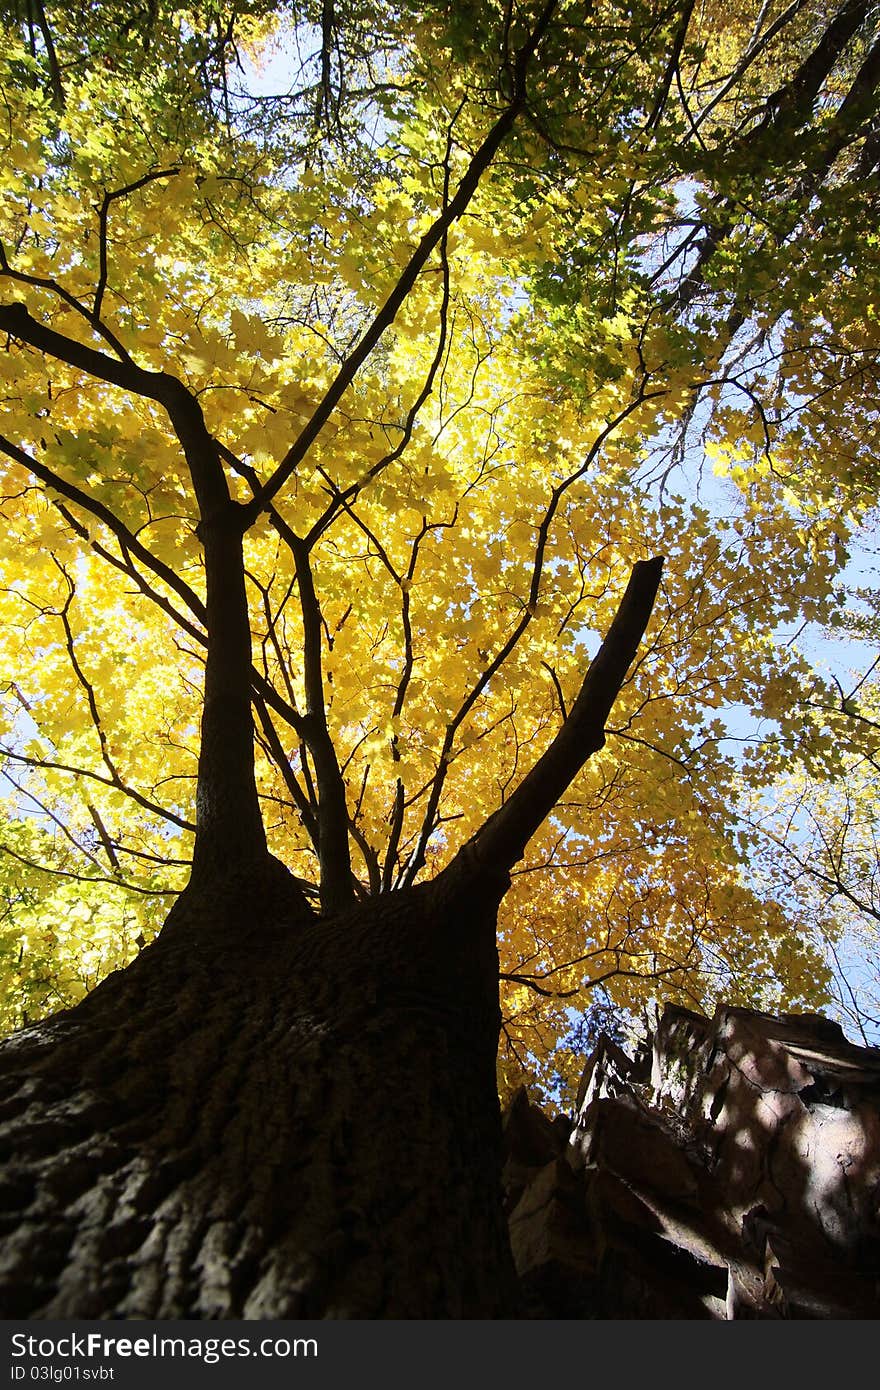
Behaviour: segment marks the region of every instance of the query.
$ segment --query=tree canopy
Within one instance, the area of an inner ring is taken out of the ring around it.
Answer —
[[[843,626],[852,556],[877,496],[880,72],[876,6],[865,0],[482,3],[195,3],[188,6],[21,1],[3,6],[0,241],[4,826],[0,867],[6,1026],[70,1003],[150,940],[190,872],[206,655],[226,638],[206,626],[206,539],[231,498],[243,540],[258,800],[269,845],[326,913],[435,875],[509,798],[565,721],[636,561],[666,557],[652,622],[595,753],[516,863],[499,922],[502,1001],[501,1078],[571,1076],[564,1040],[574,1018],[596,1002],[638,1014],[652,998],[818,1006],[829,1001],[835,970],[810,899],[799,894],[821,803],[855,797],[860,836],[851,858],[876,922],[876,858],[865,769],[876,748],[876,697],[823,673],[803,634]],[[780,827],[783,785],[797,801]],[[833,945],[841,923],[821,921]]]

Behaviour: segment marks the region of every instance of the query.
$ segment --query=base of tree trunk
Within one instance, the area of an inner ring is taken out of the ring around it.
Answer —
[[[482,1318],[508,1315],[514,1307],[514,1280],[500,1196],[500,1123],[495,1079],[498,1015],[494,904],[445,900],[431,883],[388,897],[334,920],[303,919],[301,898],[271,869],[242,882],[187,890],[157,942],[74,1009],[11,1038],[0,1056],[0,1122],[8,1161],[0,1194],[4,1237],[0,1297],[3,1316],[183,1318]]]

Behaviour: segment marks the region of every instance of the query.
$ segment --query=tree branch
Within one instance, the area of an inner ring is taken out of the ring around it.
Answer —
[[[84,371],[90,376],[121,388],[139,396],[162,403],[167,403],[170,385],[177,380],[167,373],[150,371],[140,367],[130,360],[119,360],[63,334],[33,318],[23,303],[14,301],[0,305],[0,330],[43,353]],[[93,315],[76,301],[76,306],[91,323]]]
[[[163,807],[127,784],[117,777],[106,776],[93,770],[74,766],[49,759],[31,757],[16,751],[4,744],[0,744],[0,756],[37,769],[65,772],[77,779],[87,778],[122,792],[145,810],[187,831],[195,832],[195,824],[174,812]],[[163,865],[166,860],[159,860]]]
[[[52,469],[0,434],[0,449],[41,481],[50,491],[54,491],[80,507],[104,525],[115,535],[122,549],[138,559],[180,597],[200,623],[205,624],[207,619],[205,607],[195,592],[171,567],[160,560],[125,526],[105,504],[82,489],[64,479]]]
[[[461,850],[445,872],[462,876],[471,883],[476,877],[506,884],[511,866],[521,858],[529,841],[591,755],[603,747],[605,740],[605,724],[650,620],[662,572],[663,557],[657,557],[636,563],[613,623],[586,674],[581,690],[555,739],[508,799]]]
[[[34,8],[39,29],[44,42],[49,70],[53,104],[59,114],[64,112],[65,106],[65,95],[60,66],[43,0],[34,0]]]
[[[646,400],[662,395],[663,391],[647,392],[643,388],[631,402],[607,422],[591,446],[581,464],[554,488],[538,528],[528,596],[523,604],[521,616],[507,639],[479,676],[447,725],[417,844],[406,871],[405,882],[411,885],[423,866],[428,842],[436,827],[436,817],[447,773],[452,760],[455,737],[459,728],[479,698],[517,646],[536,614],[540,593],[550,529],[562,498],[576,482],[584,476],[607,438]]]
[[[324,913],[343,911],[354,903],[348,835],[349,820],[344,783],[333,743],[328,729],[324,699],[321,645],[321,617],[306,545],[298,541],[294,552],[303,621],[303,675],[306,698],[306,714],[302,724],[305,740],[311,752],[316,774],[318,795],[318,851],[321,873],[321,903]]]
[[[553,17],[558,0],[547,0],[530,37],[517,54],[511,73],[511,95],[508,103],[473,156],[452,199],[421,239],[392,291],[353,350],[346,359],[315,411],[273,474],[245,509],[246,524],[250,525],[285,485],[307,453],[360,368],[370,355],[412,290],[420,273],[454,222],[465,212],[483,176],[526,105],[526,77],[536,51]]]
[[[303,825],[316,851],[318,847],[318,826],[314,808],[296,778],[264,699],[254,693],[253,702],[266,742],[266,746],[282,777],[302,820]]]

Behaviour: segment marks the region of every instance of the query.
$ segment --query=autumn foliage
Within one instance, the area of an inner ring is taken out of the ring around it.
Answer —
[[[560,729],[637,560],[665,556],[662,584],[646,639],[610,717],[605,742],[528,844],[501,909],[502,1084],[525,1072],[571,1082],[566,1034],[595,1002],[639,1017],[654,999],[818,1006],[828,1001],[841,922],[818,911],[790,857],[816,851],[802,806],[826,805],[824,827],[842,814],[833,789],[872,753],[869,687],[824,674],[809,636],[840,621],[849,560],[877,498],[879,43],[868,0],[711,4],[562,0],[539,4],[205,4],[4,6],[0,180],[0,331],[4,816],[0,869],[4,1023],[10,1027],[74,1001],[151,939],[190,874],[207,634],[204,544],[223,494],[237,504],[244,546],[257,788],[268,845],[327,910],[432,877],[510,795]],[[856,865],[870,878],[874,844],[863,830]]]

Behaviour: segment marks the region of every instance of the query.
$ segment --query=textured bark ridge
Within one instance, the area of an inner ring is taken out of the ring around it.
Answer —
[[[513,1252],[530,1315],[537,1317],[767,1319],[771,1318],[880,1318],[880,1050],[850,1045],[836,1024],[814,1015],[776,1017],[740,1008],[721,1008],[711,1020],[678,1008],[667,1008],[650,1052],[635,1062],[604,1038],[585,1069],[574,1119],[551,1122],[520,1093],[505,1119],[505,1183]]]
[[[0,1055],[0,1136],[4,1159],[0,1307],[6,1317],[486,1317],[509,1312],[514,1282],[499,1194],[500,1124],[494,1072],[498,1019],[494,915],[485,904],[446,900],[428,884],[331,921],[303,920],[295,891],[283,911],[283,880],[279,876],[261,902],[253,883],[212,910],[203,894],[183,899],[166,932],[126,971],[109,979],[74,1011],[16,1035]],[[211,918],[201,946],[199,918]]]

